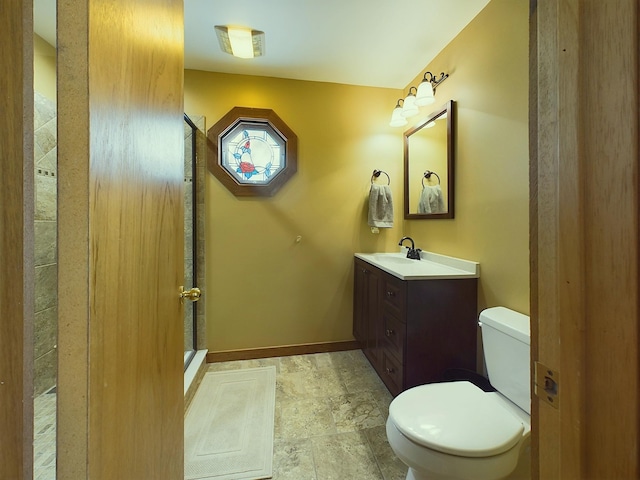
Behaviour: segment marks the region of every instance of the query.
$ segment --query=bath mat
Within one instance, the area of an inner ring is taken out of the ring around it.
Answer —
[[[193,399],[185,420],[185,480],[205,479],[226,480],[253,480],[271,478],[272,472],[276,370],[274,365],[266,367],[206,373]]]

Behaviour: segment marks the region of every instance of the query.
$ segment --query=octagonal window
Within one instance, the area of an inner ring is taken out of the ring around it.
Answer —
[[[272,110],[235,107],[209,130],[207,134],[209,141],[209,156],[208,163],[209,169],[223,185],[236,195],[273,195],[297,170],[297,137]]]
[[[221,166],[241,184],[267,184],[286,166],[285,149],[285,140],[267,123],[240,122],[221,137]]]

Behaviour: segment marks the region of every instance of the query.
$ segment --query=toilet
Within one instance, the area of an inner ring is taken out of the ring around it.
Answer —
[[[406,480],[431,480],[450,479],[489,480],[505,478],[513,473],[522,457],[528,454],[530,431],[530,340],[529,317],[504,307],[493,307],[482,311],[479,317],[486,367],[490,383],[497,391],[486,392],[469,381],[459,381],[427,384],[408,389],[397,396],[390,405],[386,428],[388,442],[399,459],[409,467]]]

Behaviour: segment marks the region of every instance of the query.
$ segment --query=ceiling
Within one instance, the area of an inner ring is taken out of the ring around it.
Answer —
[[[185,68],[208,71],[391,88],[403,88],[482,10],[489,0],[184,0],[185,26]],[[224,53],[219,48],[213,25],[245,26],[265,32],[265,55],[254,59],[240,59]],[[34,26],[36,33],[55,46],[55,0],[34,0]]]

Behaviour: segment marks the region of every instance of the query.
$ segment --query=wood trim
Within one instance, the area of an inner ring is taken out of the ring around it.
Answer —
[[[58,144],[57,148],[58,178],[70,179],[74,181],[58,181],[58,318],[66,320],[58,323],[57,434],[57,477],[88,479],[88,420],[89,398],[88,381],[89,359],[89,319],[90,302],[87,290],[90,280],[87,235],[89,228],[89,149],[90,137],[89,104],[88,25],[89,5],[86,1],[59,0],[57,7],[57,46]]]
[[[530,0],[529,35],[529,182],[529,240],[530,262],[530,323],[531,391],[533,396],[534,388],[534,359],[538,357],[538,295],[538,269],[537,265],[538,237],[538,85],[538,25],[537,6],[538,0]],[[540,434],[538,428],[532,428],[531,435],[531,479],[540,479],[539,464],[537,460],[540,456],[539,452]],[[539,417],[539,405],[537,401],[531,400],[531,410],[532,426]]]
[[[360,349],[361,345],[357,340],[350,341],[319,343],[306,344],[250,349],[234,350],[218,352],[209,352],[206,357],[207,363],[213,363],[237,360],[244,360],[285,356],[310,354],[342,351]]]
[[[533,466],[534,478],[584,478],[581,458],[584,424],[580,419],[583,414],[582,384],[584,377],[584,347],[579,325],[583,318],[584,278],[579,274],[583,259],[582,206],[579,200],[582,190],[576,129],[580,120],[576,109],[580,84],[577,77],[578,57],[577,31],[579,24],[568,4],[576,7],[574,0],[559,3],[538,1],[534,16],[537,42],[535,55],[536,81],[533,85],[536,117],[531,120],[533,152],[530,193],[532,206],[531,251],[531,296],[532,340],[532,374],[535,360],[561,372],[562,381],[559,408],[555,409],[532,396]],[[559,52],[560,42],[568,42],[569,49]],[[558,117],[563,109],[563,123]]]
[[[618,0],[614,2],[580,2],[579,20],[581,25],[580,62],[581,94],[579,108],[581,112],[581,156],[584,182],[584,195],[585,265],[584,315],[585,319],[585,368],[584,387],[586,432],[584,457],[585,473],[592,478],[640,478],[640,458],[637,453],[640,437],[640,365],[637,360],[640,347],[640,310],[638,294],[638,282],[640,239],[638,235],[639,193],[638,185],[639,165],[639,64],[638,41],[640,6],[637,0]],[[591,78],[594,71],[611,72],[610,78]]]
[[[1,90],[0,101],[0,155],[2,161],[2,187],[0,191],[0,250],[2,258],[0,264],[0,478],[24,479],[33,477],[33,335],[34,313],[34,178],[33,145],[34,141],[33,44],[32,3],[18,0],[2,1],[0,8],[0,64],[5,66],[0,81]]]
[[[638,443],[640,437],[639,290],[640,255],[638,161],[640,128],[638,30],[640,7],[634,0],[612,2],[584,2],[580,0],[531,1],[531,165],[530,194],[532,358],[560,372],[559,405],[558,410],[532,397],[532,478],[640,478]],[[603,77],[592,74],[597,71],[612,73]]]

